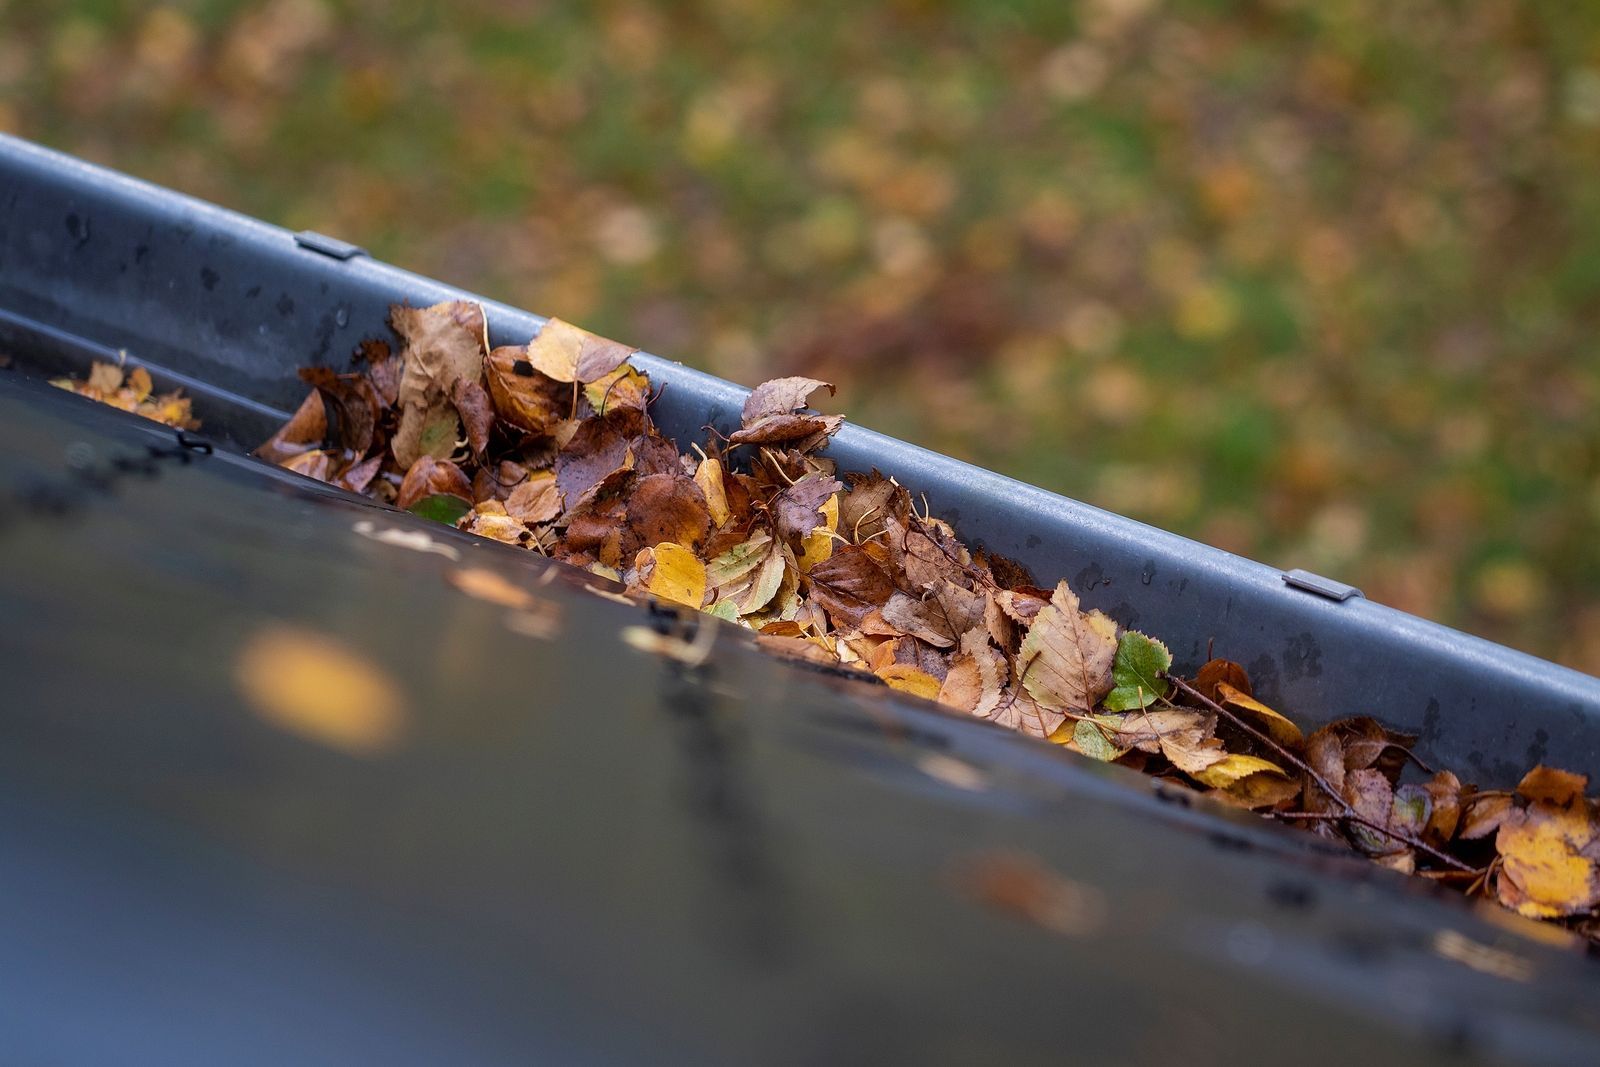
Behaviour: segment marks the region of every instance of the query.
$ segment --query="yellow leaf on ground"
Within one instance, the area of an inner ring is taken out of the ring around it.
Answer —
[[[1298,747],[1303,741],[1303,734],[1298,726],[1280,713],[1224,681],[1214,681],[1219,702],[1231,708],[1244,711],[1263,725],[1270,736],[1281,745]]]
[[[937,679],[918,668],[905,664],[896,663],[885,667],[876,672],[877,676],[892,688],[932,701],[937,700],[942,685]]]
[[[698,609],[704,600],[707,583],[706,567],[694,552],[674,542],[664,542],[654,546],[654,565],[647,587],[649,591],[658,597]]]
[[[376,665],[330,636],[278,624],[261,630],[246,641],[235,660],[235,680],[258,714],[271,724],[311,740],[354,754],[368,754],[394,746],[405,726],[405,698],[396,683]]]

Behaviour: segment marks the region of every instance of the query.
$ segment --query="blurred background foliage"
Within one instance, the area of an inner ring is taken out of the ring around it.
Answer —
[[[0,0],[0,127],[295,228],[315,228],[368,246],[376,255],[749,383],[799,371],[840,382],[839,408],[855,420],[1274,565],[1306,567],[1362,585],[1372,598],[1600,673],[1600,3],[1497,0],[1023,0],[669,3],[364,0],[150,3]]]

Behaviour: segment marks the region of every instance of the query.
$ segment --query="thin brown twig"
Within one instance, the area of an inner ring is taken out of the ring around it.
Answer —
[[[1163,676],[1181,691],[1215,713],[1224,717],[1274,751],[1314,781],[1342,810],[1344,814],[1318,813],[1308,817],[1330,821],[1341,820],[1353,821],[1418,850],[1446,865],[1464,871],[1475,870],[1463,862],[1409,835],[1377,825],[1358,814],[1350,803],[1317,771],[1304,760],[1240,717],[1204,695],[1180,677],[1163,672]],[[1268,813],[1282,818],[1279,813]]]
[[[1479,870],[1429,846],[1420,840],[1378,824],[1354,812],[1344,813],[1290,812],[1266,811],[1269,817],[1290,820],[1341,821],[1354,822],[1432,856],[1461,872],[1477,874]]]

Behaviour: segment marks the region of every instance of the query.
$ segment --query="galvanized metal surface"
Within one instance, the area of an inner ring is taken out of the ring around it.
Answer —
[[[15,1062],[754,1063],[883,1062],[1299,1063],[1592,1062],[1600,1052],[1600,974],[1585,956],[1526,937],[1532,925],[1319,847],[1314,840],[985,725],[766,657],[743,632],[708,619],[668,618],[588,592],[576,571],[327,489],[64,393],[0,374],[0,667],[6,679],[0,762],[0,1045]],[[363,755],[275,726],[242,692],[233,665],[251,633],[285,624],[341,642],[383,667],[409,696],[398,744]],[[973,894],[969,878],[997,856],[1023,857],[1058,880],[1033,923]],[[535,594],[556,630],[534,637],[502,607],[460,593],[447,577],[460,567],[484,568]],[[649,625],[685,636],[697,624],[716,632],[706,664],[692,669],[624,642],[624,628]]]

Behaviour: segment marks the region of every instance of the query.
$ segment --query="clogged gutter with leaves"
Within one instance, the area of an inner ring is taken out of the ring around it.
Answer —
[[[294,416],[256,454],[288,469],[618,580],[633,594],[652,594],[748,627],[774,653],[864,672],[902,691],[1100,760],[1121,763],[1348,845],[1386,867],[1432,879],[1600,941],[1600,835],[1586,777],[1542,766],[1531,769],[1514,791],[1479,790],[1447,769],[1428,768],[1409,750],[1413,740],[1363,716],[1338,720],[1306,737],[1292,719],[1256,700],[1240,664],[1213,658],[1191,680],[1171,674],[1172,657],[1158,637],[1124,629],[1099,611],[1084,612],[1066,581],[1042,589],[1015,563],[969,548],[903,486],[876,473],[841,473],[819,452],[843,421],[806,406],[826,383],[796,376],[762,383],[744,403],[741,429],[689,457],[658,433],[649,416],[650,382],[628,362],[634,350],[552,319],[529,345],[489,348],[483,308],[460,301],[391,311],[401,351],[375,340],[363,346],[361,372],[302,371],[312,390]],[[88,382],[61,385],[177,426],[190,425],[186,400],[152,396],[147,376],[98,367]]]

